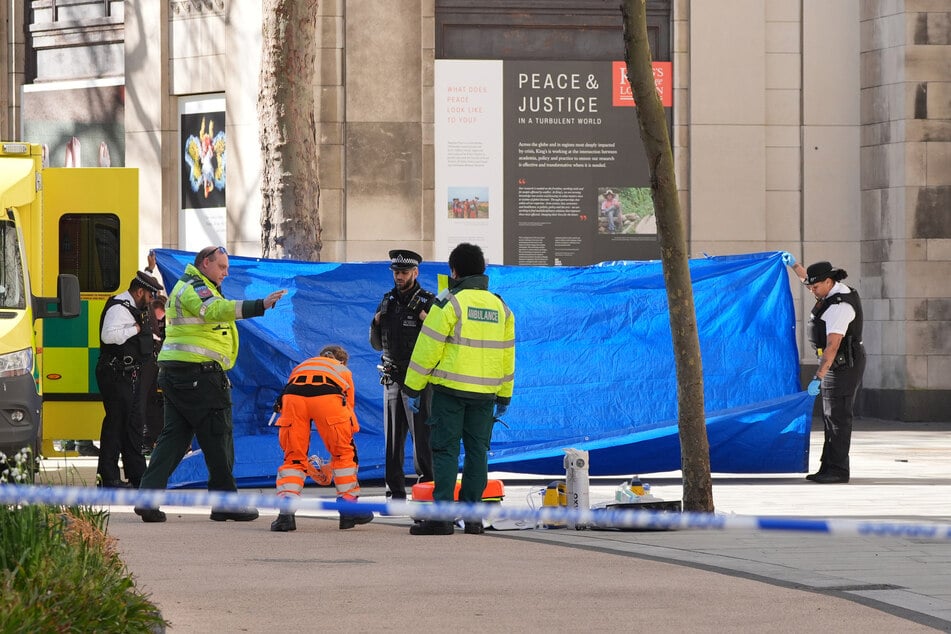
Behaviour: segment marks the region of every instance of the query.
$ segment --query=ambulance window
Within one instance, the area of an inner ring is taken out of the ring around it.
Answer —
[[[26,295],[24,270],[23,270],[17,230],[15,223],[5,219],[0,222],[0,308],[22,309],[26,307],[25,301]]]
[[[116,292],[120,288],[119,270],[120,242],[119,219],[115,214],[101,213],[90,214],[66,214],[60,219],[59,230],[60,239],[59,272],[76,275],[79,280],[81,292]]]

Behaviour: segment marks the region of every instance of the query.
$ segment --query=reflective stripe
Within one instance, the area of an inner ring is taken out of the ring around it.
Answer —
[[[357,474],[357,467],[348,467],[346,468],[334,469],[333,471],[335,478],[341,476],[352,476]]]
[[[201,279],[191,276],[187,282],[178,286],[178,291],[174,295],[176,301],[174,307],[174,316],[168,313],[166,315],[166,326],[191,325],[205,325],[207,322],[201,317],[184,317],[180,316],[181,296],[190,288],[194,288],[191,283],[191,279]],[[209,300],[205,300],[199,314],[204,315],[206,305],[213,301],[221,298],[213,295]]]
[[[489,349],[501,349],[514,348],[515,342],[513,341],[502,341],[484,340],[465,338],[447,340],[447,343],[474,348]]]
[[[315,363],[315,364],[297,366],[292,372],[292,376],[305,371],[315,371],[320,373],[329,375],[338,381],[342,388],[345,392],[353,386],[330,364]]]
[[[514,348],[515,341],[504,341],[477,339],[452,336],[446,340],[446,343],[454,345],[462,346],[479,349],[497,349],[502,350],[510,348]]]
[[[452,337],[452,334],[448,337],[445,336],[431,328],[426,326],[424,321],[424,324],[419,332],[428,336],[438,341],[445,341]]]
[[[177,361],[197,363],[215,360],[226,370],[232,369],[239,348],[239,335],[235,323],[235,301],[223,299],[213,284],[202,276],[190,263],[183,277],[179,279],[171,293],[166,316],[167,338],[158,357],[164,361]]]
[[[452,306],[456,317],[456,323],[453,329],[455,331],[447,336],[447,340],[461,340],[462,324],[463,324],[462,313],[462,307],[455,294],[450,294],[448,298],[449,302]]]
[[[336,486],[336,490],[339,494],[343,494],[355,490],[359,492],[359,485],[357,481],[346,483],[340,483],[335,480]]]
[[[406,377],[406,386],[420,391],[428,382],[453,390],[480,394],[493,394],[507,397],[511,395],[514,376],[515,338],[513,313],[503,300],[480,286],[487,284],[487,279],[472,279],[457,291],[442,294],[425,320],[411,358]]]
[[[453,381],[475,385],[490,386],[499,386],[508,381],[514,380],[514,375],[510,374],[499,378],[482,377],[451,372],[440,370],[438,367],[429,372],[430,376],[445,378]],[[425,374],[429,371],[416,363],[411,361],[409,367],[417,372],[421,374]]]
[[[204,316],[208,308],[209,308],[217,301],[221,300],[222,298],[213,295],[208,299],[203,301],[200,309],[199,310],[199,315]]]
[[[174,312],[177,316],[180,312],[180,303],[181,297],[189,286],[188,284],[182,284],[178,287],[178,291],[174,295],[175,301],[173,306],[171,301],[168,302],[170,308],[174,309],[175,311],[169,310],[166,315],[166,324],[170,326],[173,322],[172,320],[179,317],[173,317],[170,313]]]
[[[423,326],[420,332],[438,341],[443,340],[447,343],[474,348],[489,349],[503,349],[514,348],[515,344],[514,340],[508,341],[484,340],[480,339],[466,338],[461,336],[461,327],[462,321],[460,318],[454,327],[454,333],[447,337],[429,327]]]
[[[302,470],[294,468],[286,468],[278,470],[276,481],[276,491],[279,496],[287,496],[289,495],[300,496],[303,490],[306,476],[306,473]]]
[[[199,317],[181,317],[179,318],[175,318],[167,319],[166,326],[189,325],[203,325],[206,323],[204,319]]]
[[[166,340],[162,345],[163,350],[186,352],[202,355],[210,359],[218,361],[224,367],[232,367],[231,358],[221,354],[200,346],[190,344],[170,343]]]

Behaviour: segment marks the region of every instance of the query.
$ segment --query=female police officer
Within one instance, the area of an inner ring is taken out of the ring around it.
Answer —
[[[847,276],[846,271],[835,268],[827,261],[817,262],[804,269],[790,253],[783,253],[783,262],[790,266],[817,299],[807,325],[807,337],[816,351],[819,361],[819,367],[809,386],[809,393],[815,395],[821,393],[825,437],[819,471],[807,476],[808,480],[821,484],[847,483],[850,477],[849,456],[854,400],[865,369],[866,357],[862,342],[863,315],[860,298],[856,290],[842,283]]]

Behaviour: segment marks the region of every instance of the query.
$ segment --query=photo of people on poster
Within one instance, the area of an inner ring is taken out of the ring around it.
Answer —
[[[489,219],[489,187],[449,187],[447,192],[448,210],[448,218],[455,220]]]

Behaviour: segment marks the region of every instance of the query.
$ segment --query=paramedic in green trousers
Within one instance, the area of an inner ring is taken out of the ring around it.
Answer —
[[[166,312],[166,338],[158,358],[159,370],[158,382],[165,399],[165,422],[140,485],[140,490],[166,488],[169,478],[188,450],[193,436],[201,447],[209,475],[208,486],[209,491],[235,492],[231,386],[226,372],[235,365],[239,344],[236,320],[261,316],[285,294],[285,290],[274,291],[264,299],[248,300],[228,300],[223,297],[220,287],[229,270],[229,257],[224,248],[211,246],[200,251],[169,294]],[[210,520],[252,521],[259,516],[254,507],[237,509],[212,507]],[[154,507],[138,506],[133,510],[145,522],[165,522],[165,513]]]
[[[501,297],[489,291],[483,252],[477,245],[462,242],[449,255],[450,280],[448,289],[437,296],[423,324],[412,355],[406,376],[405,391],[412,397],[411,406],[418,407],[419,395],[428,384],[432,385],[432,406],[429,420],[434,472],[434,502],[453,502],[461,440],[465,453],[459,502],[480,503],[488,480],[487,455],[494,423],[506,410],[512,398],[515,366],[515,317]],[[409,528],[412,535],[448,535],[454,532],[453,522],[448,520],[424,520]],[[466,534],[479,534],[483,532],[482,520],[465,519]]]

